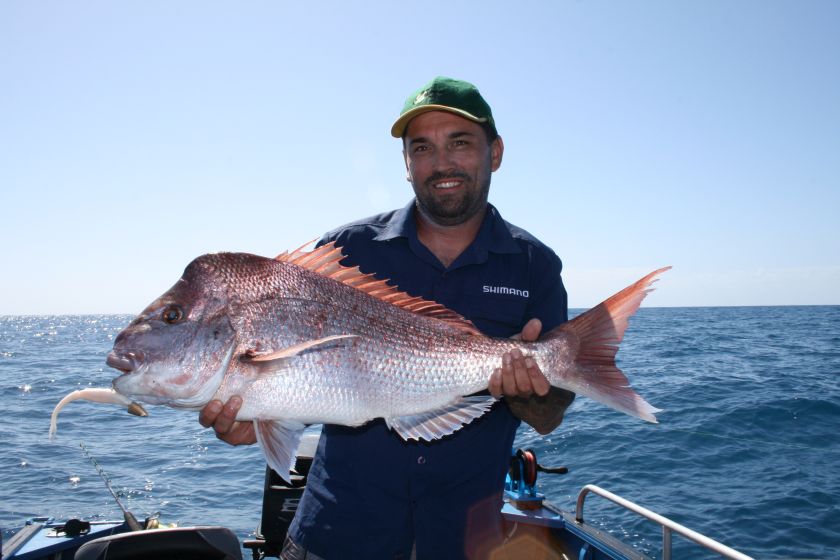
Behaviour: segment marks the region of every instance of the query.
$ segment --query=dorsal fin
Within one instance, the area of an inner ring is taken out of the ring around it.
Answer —
[[[438,303],[407,294],[395,286],[389,285],[387,280],[379,280],[372,274],[362,273],[358,266],[348,268],[338,262],[344,258],[340,248],[329,242],[308,252],[302,250],[313,242],[309,242],[296,250],[278,255],[275,260],[298,266],[347,285],[386,302],[416,314],[441,320],[469,334],[481,335],[480,331],[469,321],[457,313]]]

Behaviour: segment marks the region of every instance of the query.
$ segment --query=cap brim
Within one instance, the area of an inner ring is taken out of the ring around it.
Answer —
[[[409,121],[415,117],[423,113],[433,111],[443,111],[452,113],[475,122],[480,123],[486,122],[487,118],[479,118],[468,112],[463,110],[443,105],[428,104],[416,107],[411,109],[400,116],[391,127],[391,135],[396,138],[402,138]]]

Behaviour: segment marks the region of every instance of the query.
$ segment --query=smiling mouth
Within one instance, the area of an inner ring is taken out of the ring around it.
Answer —
[[[425,184],[428,188],[435,190],[448,190],[463,186],[469,179],[469,177],[466,173],[460,172],[452,172],[446,173],[436,172],[426,179]]]

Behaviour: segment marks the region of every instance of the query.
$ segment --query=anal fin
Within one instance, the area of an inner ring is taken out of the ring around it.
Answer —
[[[480,396],[464,397],[442,408],[414,415],[386,419],[387,426],[395,431],[405,440],[423,440],[430,441],[441,438],[454,432],[486,413],[497,400],[489,395]]]

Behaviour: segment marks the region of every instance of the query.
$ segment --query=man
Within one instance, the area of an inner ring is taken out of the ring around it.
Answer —
[[[491,175],[501,164],[504,148],[488,104],[472,84],[439,76],[408,98],[390,133],[402,141],[407,175],[416,196],[407,207],[352,223],[327,234],[320,242],[335,241],[348,257],[342,262],[391,281],[410,294],[439,302],[469,319],[485,334],[499,338],[519,334],[523,340],[536,340],[542,328],[550,329],[567,320],[567,297],[560,277],[561,263],[555,254],[528,233],[503,221],[488,199]],[[575,394],[551,387],[532,359],[515,350],[501,357],[501,366],[488,376],[488,391],[503,398],[488,413],[453,434],[435,442],[405,442],[379,419],[357,428],[325,425],[308,482],[282,555],[289,560],[304,558],[410,558],[484,558],[502,541],[500,508],[503,483],[516,430],[521,418],[544,434],[556,428]],[[235,397],[227,403],[212,402],[200,413],[201,424],[214,427],[219,438],[233,444],[254,443],[253,424],[233,421],[241,401]]]

